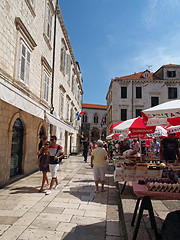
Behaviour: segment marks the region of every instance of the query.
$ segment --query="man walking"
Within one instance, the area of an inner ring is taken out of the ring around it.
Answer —
[[[98,184],[99,180],[99,176],[100,177],[102,188],[101,187],[101,192],[104,192],[105,174],[106,165],[107,153],[105,149],[103,149],[103,142],[102,140],[98,140],[97,143],[98,147],[92,151],[91,160],[91,168],[94,168],[94,179],[96,187],[96,193],[100,192],[99,191]]]
[[[49,169],[51,173],[52,180],[51,181],[49,190],[46,191],[46,195],[47,195],[51,194],[51,190],[55,182],[56,182],[55,190],[56,188],[57,190],[58,186],[57,171],[59,167],[59,163],[62,159],[64,156],[63,147],[57,144],[56,145],[57,137],[55,136],[51,136],[50,140],[51,144],[49,148]]]
[[[87,136],[82,144],[83,151],[84,161],[85,162],[87,162],[87,158],[89,149],[89,144]]]

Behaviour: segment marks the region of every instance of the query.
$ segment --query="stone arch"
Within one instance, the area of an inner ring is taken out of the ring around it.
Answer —
[[[94,141],[98,141],[96,140],[100,139],[100,130],[99,129],[94,127],[91,131],[91,140]]]
[[[21,173],[22,174],[24,170],[24,160],[26,145],[26,136],[27,132],[26,127],[25,120],[22,113],[21,114],[21,110],[18,111],[18,112],[14,114],[10,121],[9,125],[8,134],[9,139],[8,144],[8,149],[9,157],[8,155],[9,162],[8,160],[9,175],[10,177],[14,177],[16,175],[15,172],[13,174],[12,172],[15,171],[16,163],[17,165],[17,174]],[[17,123],[15,122],[22,124],[21,130],[20,132],[20,126],[19,128],[13,124]],[[15,148],[19,147],[19,155],[16,153],[18,152],[13,149],[17,149]],[[14,131],[15,127],[17,129],[19,129],[19,131]],[[16,142],[17,140],[17,139],[21,142]],[[19,136],[18,133],[18,132],[19,132]],[[14,165],[14,169],[13,167]]]

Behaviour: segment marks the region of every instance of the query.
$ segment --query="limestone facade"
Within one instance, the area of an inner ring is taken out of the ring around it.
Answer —
[[[96,141],[99,139],[105,140],[106,138],[106,126],[107,128],[106,121],[106,105],[91,104],[83,103],[82,106],[82,111],[86,113],[82,114],[81,121],[81,127],[82,135],[89,138],[89,141]]]
[[[141,116],[141,111],[150,107],[172,100],[179,99],[180,97],[180,65],[170,64],[161,66],[154,74],[148,70],[130,75],[122,77],[117,77],[111,80],[111,81],[106,98],[107,102],[107,132],[109,132],[110,126],[115,123],[125,120]]]
[[[68,158],[71,152],[72,146],[80,146],[80,122],[76,121],[76,113],[81,112],[83,91],[82,86],[82,78],[79,65],[75,60],[69,39],[63,20],[61,12],[56,0],[4,0],[0,2],[0,60],[0,142],[1,146],[0,155],[0,185],[3,185],[20,175],[31,173],[37,169],[37,153],[40,136],[44,133],[49,140],[51,135],[57,135],[58,141],[64,147],[64,151]]]

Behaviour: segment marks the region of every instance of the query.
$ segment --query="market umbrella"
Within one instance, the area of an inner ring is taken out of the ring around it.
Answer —
[[[146,126],[144,123],[143,119],[140,117],[136,118],[135,118],[127,120],[123,122],[117,126],[113,129],[114,133],[118,134],[126,135],[131,134],[131,136],[133,135],[135,136],[136,134],[138,139],[139,137],[140,141],[140,152],[142,152],[141,149],[141,141],[142,135],[144,135],[148,133],[153,133],[155,130],[155,126],[151,127]],[[142,161],[142,157],[141,155],[141,159]],[[130,133],[129,132],[130,130]]]
[[[146,136],[149,138],[163,138],[168,136],[167,132],[168,132],[166,128],[162,126],[156,126],[155,131],[154,133],[147,134]]]
[[[113,133],[109,135],[106,137],[106,140],[111,140],[112,139],[117,140],[121,138],[122,134],[115,134]]]
[[[180,137],[180,125],[175,126],[169,125],[171,126],[167,126],[166,129],[169,134],[175,133],[176,135],[176,137]]]
[[[156,106],[142,111],[142,115],[145,123],[147,126],[170,125],[168,124],[176,125],[180,125],[180,99],[176,100],[175,100],[163,103]]]
[[[115,127],[113,128],[113,132],[116,134],[128,135],[130,130],[131,134],[141,135],[145,134],[152,133],[155,131],[155,126],[153,126],[149,127],[145,125],[143,119],[140,117],[136,118],[135,118],[127,120],[121,123]]]
[[[111,125],[109,133],[113,133],[113,128],[115,127],[121,123],[123,122],[119,122]]]

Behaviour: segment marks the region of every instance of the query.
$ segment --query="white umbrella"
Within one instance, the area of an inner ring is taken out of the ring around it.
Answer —
[[[163,103],[156,106],[142,111],[142,113],[145,123],[147,123],[147,127],[148,126],[169,125],[169,123],[173,125],[180,125],[180,99],[176,100],[175,100]]]
[[[176,125],[178,126],[173,126],[167,127],[168,134],[169,133],[179,133],[180,131],[180,125]]]
[[[150,134],[147,134],[147,137],[157,138],[158,137],[167,137],[167,130],[162,126],[156,126],[155,132]]]

